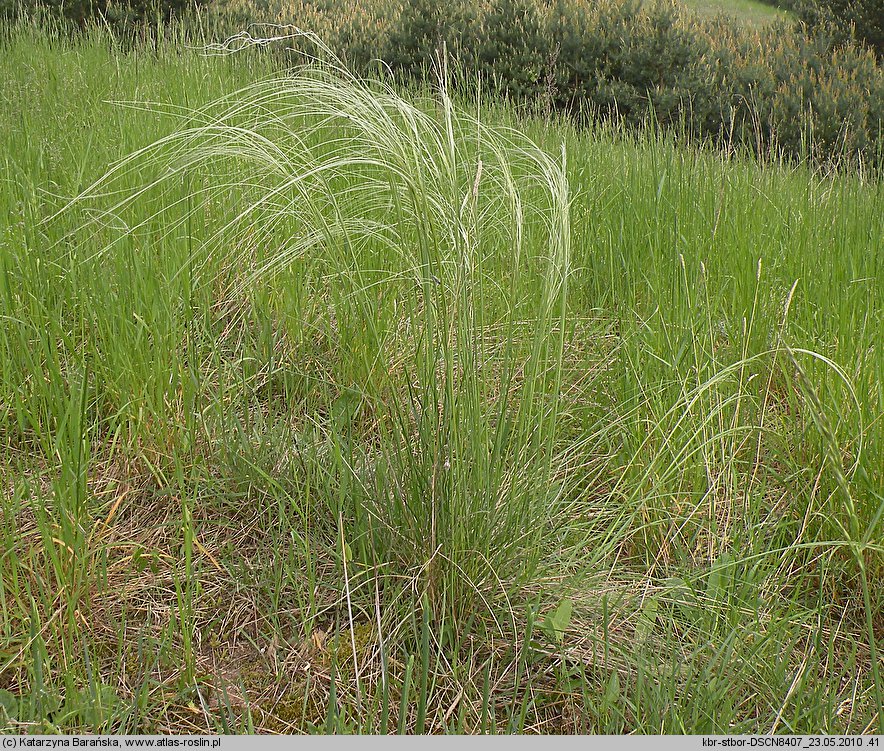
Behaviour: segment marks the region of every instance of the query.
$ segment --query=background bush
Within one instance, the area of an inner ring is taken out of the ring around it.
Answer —
[[[784,22],[754,29],[725,18],[701,19],[670,0],[658,0],[648,5],[632,0],[461,0],[446,4],[418,0],[217,0],[212,12],[218,28],[238,30],[254,20],[290,25],[317,33],[346,64],[360,72],[376,73],[380,64],[401,80],[433,80],[444,49],[451,77],[463,91],[477,86],[538,111],[612,120],[629,127],[654,126],[694,143],[710,143],[727,150],[746,149],[766,158],[809,159],[826,166],[860,165],[866,170],[881,170],[884,114],[884,79],[880,61],[881,14],[874,11],[882,0],[794,0],[806,34]],[[80,23],[97,14],[120,21],[170,17],[197,0],[129,0],[115,6],[107,0],[39,0],[45,6]]]
[[[358,68],[376,67],[378,58],[402,81],[435,76],[434,67],[444,48],[460,86],[469,89],[479,83],[514,102],[546,111],[553,110],[580,118],[606,118],[634,128],[652,125],[690,141],[711,143],[726,149],[748,149],[763,157],[803,159],[830,166],[852,164],[878,170],[882,164],[881,134],[884,117],[884,77],[875,53],[857,43],[849,34],[801,33],[784,22],[766,28],[748,28],[726,18],[700,19],[669,0],[660,0],[648,6],[629,0],[464,0],[444,6],[427,0],[363,0],[343,7],[338,0],[290,0],[256,12],[250,0],[233,0],[221,9],[222,15],[232,12],[316,31],[342,59]]]
[[[169,22],[173,17],[182,15],[189,10],[207,4],[210,0],[0,0],[0,20],[13,20],[19,18],[44,19],[51,22],[60,21],[83,27],[93,20],[98,20],[126,33],[137,31],[139,26],[160,22]]]
[[[827,38],[836,44],[852,39],[860,41],[871,47],[879,59],[884,55],[884,3],[880,0],[762,0],[770,4],[789,9],[796,14],[810,34]]]
[[[674,5],[659,3],[644,11],[628,4],[603,8],[568,29],[568,14],[558,10],[552,18],[550,39],[563,38],[555,77],[560,106],[567,111],[578,102],[592,111],[636,127],[649,121],[694,141],[710,141],[727,148],[746,147],[763,156],[811,157],[818,163],[835,164],[853,160],[869,164],[880,163],[880,147],[882,75],[873,55],[849,42],[834,48],[819,37],[804,37],[781,26],[750,32],[723,19],[703,23],[684,17]]]

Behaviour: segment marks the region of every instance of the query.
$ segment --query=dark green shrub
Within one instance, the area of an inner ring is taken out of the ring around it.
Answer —
[[[413,78],[421,76],[435,68],[444,50],[452,59],[463,62],[469,51],[462,43],[465,35],[464,29],[475,23],[476,8],[467,2],[438,3],[433,0],[406,0],[398,17],[392,21],[388,37],[381,50],[384,60],[394,72]]]
[[[385,52],[385,60],[394,71],[414,75],[430,67],[444,39],[444,20],[445,16],[443,6],[431,0],[408,0],[396,24],[393,28]]]
[[[884,57],[884,2],[880,0],[794,0],[793,9],[810,34],[824,38],[832,46],[838,46],[854,38],[870,46],[879,58]]]
[[[681,24],[676,5],[660,1],[646,12],[636,3],[596,5],[591,13],[583,3],[559,0],[549,15],[547,34],[558,44],[551,77],[557,89],[556,101],[567,110],[579,101],[597,113],[633,124],[645,123],[651,116],[662,126],[689,126],[696,110],[702,111],[709,72],[703,58],[708,52],[708,41]]]
[[[713,103],[706,113],[704,131],[721,145],[748,145],[759,154],[811,158],[817,163],[833,165],[857,159],[871,166],[881,166],[879,135],[882,124],[882,72],[872,53],[851,44],[832,49],[822,40],[784,33],[784,29],[774,29],[761,36],[738,36],[729,40],[727,45],[717,49],[711,59],[716,81]]]
[[[610,63],[609,78],[632,92],[627,98],[622,92],[617,102],[621,111],[630,121],[637,123],[645,120],[652,109],[655,121],[664,127],[677,124],[684,124],[686,116],[692,111],[694,98],[704,94],[701,61],[706,53],[708,45],[702,38],[679,23],[677,10],[672,3],[658,2],[648,13],[633,17],[621,44],[615,50]]]
[[[5,6],[8,16],[45,17],[62,20],[80,27],[84,26],[93,19],[99,19],[120,30],[127,30],[134,26],[158,21],[167,22],[173,17],[197,6],[206,4],[209,0],[0,0],[0,16],[4,13]]]
[[[523,101],[539,97],[547,86],[545,74],[549,67],[551,52],[549,40],[545,35],[538,7],[532,0],[491,0],[475,29],[474,55],[478,73],[495,91],[511,99]]]
[[[415,80],[434,72],[444,48],[451,82],[466,88],[481,84],[512,101],[581,117],[601,117],[635,127],[653,127],[673,131],[684,140],[750,150],[766,158],[811,159],[817,163],[839,165],[861,163],[880,171],[884,164],[881,135],[884,130],[884,73],[874,54],[846,37],[837,42],[821,33],[805,36],[785,22],[762,28],[747,28],[722,17],[705,21],[683,11],[671,0],[643,6],[636,0],[461,0],[446,4],[424,0],[354,0],[291,0],[272,20],[316,30],[347,63],[363,70],[376,55],[399,77]]]
[[[589,28],[598,28],[597,17],[592,14],[589,7],[579,0],[557,0],[550,8],[547,26],[547,36],[551,40],[552,56],[548,75],[553,94],[553,103],[560,110],[568,111],[575,109],[585,102],[589,102],[599,87],[601,73],[608,55],[609,38],[601,33],[587,34]]]
[[[554,52],[549,76],[555,88],[555,100],[561,110],[569,111],[577,107],[590,107],[595,113],[609,116],[616,111],[632,108],[634,93],[630,87],[620,93],[624,101],[620,104],[611,86],[612,79],[616,79],[615,62],[620,56],[620,51],[636,22],[640,7],[638,2],[625,2],[618,4],[598,4],[589,6],[580,0],[559,0],[551,7],[547,22],[547,36],[551,40]]]

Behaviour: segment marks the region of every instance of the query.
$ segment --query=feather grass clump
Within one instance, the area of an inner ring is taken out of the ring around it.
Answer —
[[[246,297],[259,287],[291,302],[288,329],[322,328],[334,344],[327,370],[328,389],[339,396],[327,414],[304,405],[328,450],[322,453],[327,518],[338,526],[340,543],[364,570],[406,573],[428,593],[463,614],[476,599],[503,598],[534,566],[554,490],[557,399],[561,380],[569,257],[569,192],[563,165],[514,131],[491,127],[455,108],[444,87],[431,99],[413,104],[382,84],[359,81],[339,67],[313,63],[287,76],[253,84],[200,109],[171,112],[182,119],[177,130],[122,160],[77,200],[105,197],[108,216],[123,216],[137,205],[154,207],[148,215],[125,220],[136,231],[182,233],[192,243],[195,216],[205,225],[181,272],[201,277],[221,255],[235,272],[226,293]],[[296,302],[318,298],[325,306],[308,312]],[[286,367],[298,368],[296,346]]]

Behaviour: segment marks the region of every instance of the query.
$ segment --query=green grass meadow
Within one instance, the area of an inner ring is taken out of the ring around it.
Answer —
[[[680,147],[665,138],[517,116],[503,106],[357,81],[327,63],[287,72],[271,50],[209,56],[174,36],[124,47],[98,30],[74,41],[18,26],[0,40],[0,724],[6,732],[882,733],[884,685],[884,191],[880,182]]]
[[[710,16],[725,15],[750,25],[762,25],[790,18],[791,14],[786,10],[778,8],[758,0],[682,0],[683,5],[703,16]]]

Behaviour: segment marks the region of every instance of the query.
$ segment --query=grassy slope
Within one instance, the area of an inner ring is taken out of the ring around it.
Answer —
[[[756,24],[764,24],[780,19],[788,18],[790,14],[786,11],[774,7],[765,3],[754,0],[682,0],[683,4],[702,15],[711,16],[722,14],[733,17],[747,23]]]
[[[477,213],[476,286],[453,302],[431,275],[414,287],[399,281],[422,266],[401,265],[426,234],[404,234],[394,248],[369,239],[349,258],[328,238],[288,268],[236,290],[225,284],[304,234],[308,221],[295,204],[225,227],[250,196],[243,174],[261,188],[271,177],[239,153],[174,179],[109,216],[114,197],[94,197],[53,221],[46,220],[115,161],[175,128],[175,116],[112,105],[108,100],[151,101],[194,108],[273,72],[268,57],[203,58],[165,46],[160,53],[111,53],[102,39],[69,48],[25,36],[5,47],[0,64],[0,218],[0,434],[4,481],[0,603],[0,702],[16,727],[148,730],[483,730],[699,732],[851,731],[874,728],[880,705],[869,661],[869,628],[880,637],[882,550],[876,545],[884,490],[884,348],[882,188],[688,152],[670,145],[535,123],[527,134],[556,156],[564,141],[573,200],[567,325],[538,316],[551,275],[542,183],[520,189],[528,214],[522,264],[512,259],[512,226],[491,224],[501,173],[487,144],[476,199]],[[356,165],[334,174],[328,196],[387,195],[372,167]],[[477,171],[467,129],[459,194],[433,194],[456,215]],[[138,160],[112,185],[128,195],[160,172],[157,160]],[[318,158],[350,130],[336,125],[307,139]],[[475,379],[444,370],[475,348]],[[428,349],[421,337],[434,325],[452,333]],[[316,216],[334,217],[334,205],[318,195]],[[404,210],[395,202],[371,215],[379,221]],[[505,125],[507,112],[488,111],[488,120]],[[563,356],[548,347],[565,333]]]

